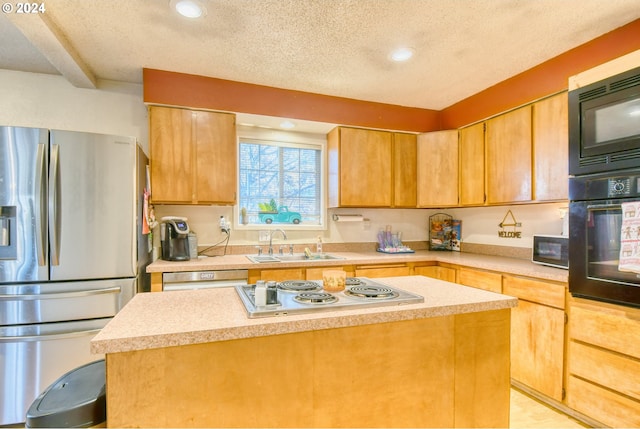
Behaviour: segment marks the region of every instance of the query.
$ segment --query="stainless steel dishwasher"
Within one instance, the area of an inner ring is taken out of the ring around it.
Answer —
[[[163,290],[168,291],[187,290],[225,287],[231,287],[248,284],[248,270],[214,270],[210,271],[180,272],[163,273]]]

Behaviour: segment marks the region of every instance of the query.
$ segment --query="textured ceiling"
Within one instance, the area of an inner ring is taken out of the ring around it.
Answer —
[[[45,0],[45,14],[20,15],[15,12],[0,14],[0,68],[14,70],[63,75],[77,86],[91,87],[99,79],[141,83],[142,67],[180,72],[349,98],[440,110],[471,95],[640,17],[640,0],[202,0],[209,13],[199,21],[183,18],[170,9],[168,0]],[[387,58],[390,51],[400,45],[415,48],[415,57],[405,63],[392,63]]]

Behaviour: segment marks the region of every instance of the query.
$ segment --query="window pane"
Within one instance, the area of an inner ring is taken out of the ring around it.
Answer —
[[[295,223],[300,216],[302,224],[317,225],[322,223],[321,206],[321,164],[322,148],[318,145],[317,149],[309,148],[308,144],[303,147],[292,147],[291,143],[241,141],[239,151],[239,184],[240,208],[246,208],[249,223],[258,224],[265,223],[265,217],[260,215],[261,211],[271,210],[273,204],[277,209],[285,205],[290,213],[284,212],[268,218],[274,223]]]

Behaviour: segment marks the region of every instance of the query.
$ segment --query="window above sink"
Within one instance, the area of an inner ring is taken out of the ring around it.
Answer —
[[[327,136],[238,126],[238,169],[239,173],[238,188],[238,204],[236,208],[236,227],[243,229],[268,229],[272,226],[295,230],[326,230],[325,185],[325,161],[326,137]]]

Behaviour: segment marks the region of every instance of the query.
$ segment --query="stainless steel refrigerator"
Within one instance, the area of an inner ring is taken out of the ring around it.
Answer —
[[[90,354],[89,341],[139,289],[144,289],[147,246],[145,237],[141,235],[141,201],[144,184],[146,158],[134,138],[34,128],[0,127],[0,388],[0,426],[24,422],[27,408],[46,387],[69,370],[103,357]]]

